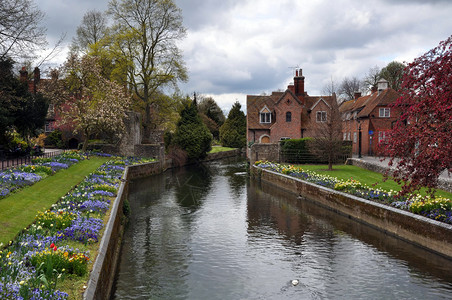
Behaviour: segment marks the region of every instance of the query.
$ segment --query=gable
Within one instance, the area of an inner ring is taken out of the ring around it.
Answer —
[[[330,110],[331,108],[330,104],[325,101],[325,98],[324,100],[322,96],[321,98],[316,101],[312,106],[310,109],[310,111],[314,110],[316,106],[317,106],[321,103],[323,102]]]

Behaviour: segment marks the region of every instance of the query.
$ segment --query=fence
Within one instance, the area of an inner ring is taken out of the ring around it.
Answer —
[[[30,155],[19,157],[8,158],[8,157],[1,158],[0,163],[0,170],[2,170],[18,166],[25,164],[29,164],[31,163],[33,159],[40,157],[48,158],[53,157],[62,153],[64,151],[62,150],[54,150],[56,151],[47,152],[43,154],[35,156],[36,155]]]
[[[314,155],[308,151],[300,150],[280,150],[280,161],[284,163],[307,164],[328,164],[328,159],[324,158],[319,158],[318,156]],[[352,156],[348,153],[346,154],[341,154],[336,156],[334,163],[345,163],[346,159]]]

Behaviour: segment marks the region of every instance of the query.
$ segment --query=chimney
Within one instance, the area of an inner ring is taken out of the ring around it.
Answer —
[[[361,92],[357,91],[355,91],[354,94],[354,99],[355,101],[359,98],[361,97]]]
[[[24,65],[20,71],[19,70],[20,76],[20,81],[23,82],[27,82],[28,80],[28,73],[25,66]]]
[[[303,98],[305,93],[304,88],[304,81],[305,77],[303,76],[302,75],[302,70],[301,68],[297,70],[296,71],[294,81],[295,95],[300,98],[300,97]]]
[[[293,85],[292,83],[288,85],[288,89],[292,92],[295,93],[295,89],[294,84]]]
[[[378,90],[378,94],[379,94],[384,90],[388,89],[389,85],[389,82],[387,80],[383,79],[382,79],[377,82]]]
[[[39,82],[40,78],[40,69],[37,67],[35,67],[34,72],[34,80],[36,84]]]

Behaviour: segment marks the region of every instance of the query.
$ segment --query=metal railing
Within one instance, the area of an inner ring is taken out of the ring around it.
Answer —
[[[50,158],[60,154],[64,152],[64,150],[54,150],[56,151],[47,152],[40,155],[29,155],[17,157],[4,157],[0,158],[0,170],[3,170],[15,167],[26,164],[30,164],[34,158]]]
[[[307,151],[297,150],[280,150],[280,160],[282,163],[303,164],[327,164],[329,160],[324,158],[320,158]],[[352,155],[346,154],[341,154],[336,156],[334,163],[344,163]]]

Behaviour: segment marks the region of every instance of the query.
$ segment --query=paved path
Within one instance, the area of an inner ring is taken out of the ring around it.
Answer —
[[[352,159],[353,162],[350,164],[356,165],[378,172],[384,172],[384,170],[389,168],[388,164],[389,160],[388,158],[384,159],[379,157],[368,156],[364,156],[361,158],[354,156]],[[438,182],[438,188],[445,190],[452,193],[452,173],[449,175],[446,169],[444,172],[440,174]],[[394,168],[394,164],[393,166],[390,168]]]
[[[388,164],[389,162],[389,158],[384,158],[372,156],[363,156],[362,158],[358,158],[356,155],[356,157],[352,157],[357,160],[361,160],[375,165],[378,165],[385,168],[389,168]],[[452,180],[452,173],[450,174],[449,175],[446,169],[442,174],[441,172],[440,178],[451,180]],[[393,169],[396,164],[395,163],[392,167]]]

